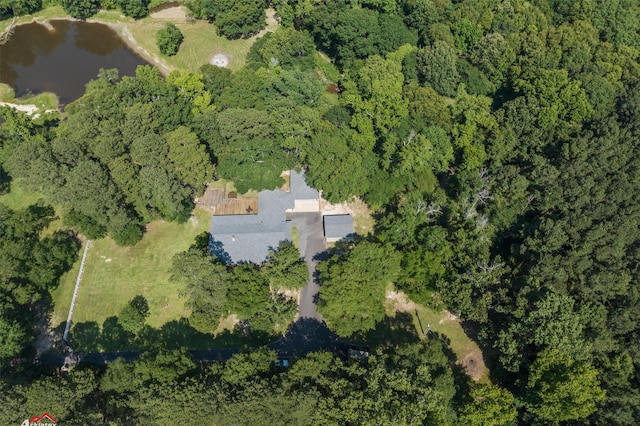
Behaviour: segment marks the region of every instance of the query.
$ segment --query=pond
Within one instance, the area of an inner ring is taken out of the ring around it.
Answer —
[[[102,24],[63,20],[50,20],[51,30],[42,24],[32,23],[16,26],[13,34],[6,44],[0,46],[0,82],[8,84],[14,88],[17,97],[32,93],[52,92],[58,95],[61,103],[65,104],[79,98],[84,92],[86,83],[97,76],[100,68],[118,68],[120,76],[133,75],[136,67],[147,63],[130,49],[112,28]]]

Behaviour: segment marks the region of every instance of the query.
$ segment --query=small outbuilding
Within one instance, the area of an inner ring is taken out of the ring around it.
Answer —
[[[353,238],[354,234],[354,228],[353,219],[350,214],[342,214],[340,215],[327,215],[323,216],[323,220],[324,234],[326,242],[336,242],[343,239]]]

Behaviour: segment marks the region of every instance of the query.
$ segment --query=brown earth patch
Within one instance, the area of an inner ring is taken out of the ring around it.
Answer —
[[[458,321],[458,317],[447,310],[446,309],[443,313],[444,317],[439,321],[439,324],[442,324],[446,322],[449,322],[454,321],[452,322]]]
[[[485,373],[487,369],[480,349],[475,349],[470,352],[462,359],[460,363],[463,367],[465,371],[473,380],[477,382],[482,378]]]
[[[416,308],[416,303],[409,301],[407,295],[402,292],[387,291],[386,298],[394,301],[394,309],[399,312],[409,312],[409,311],[413,312]]]
[[[279,289],[275,291],[275,293],[280,294],[284,296],[289,299],[295,300],[297,301],[299,297],[300,291],[298,290],[293,290]]]
[[[152,18],[163,19],[179,19],[186,20],[186,14],[182,7],[175,7],[169,8],[155,12],[150,15]]]

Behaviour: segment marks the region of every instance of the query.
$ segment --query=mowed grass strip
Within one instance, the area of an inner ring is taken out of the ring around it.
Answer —
[[[146,324],[157,328],[170,321],[189,316],[189,312],[184,305],[186,300],[178,296],[183,284],[169,281],[169,270],[173,256],[177,253],[187,250],[194,241],[196,235],[208,230],[210,223],[209,213],[201,210],[194,210],[195,219],[182,224],[160,221],[149,223],[145,237],[133,247],[119,247],[109,238],[93,241],[89,251],[73,317],[73,323],[94,322],[100,325],[109,317],[118,315],[130,300],[137,295],[143,295],[149,303],[150,315]],[[59,287],[52,293],[55,309],[52,319],[52,327],[56,327],[66,319],[80,262],[80,255],[78,261],[72,270],[63,277]]]
[[[54,308],[50,321],[50,328],[55,329],[59,329],[61,334],[64,329],[73,295],[76,279],[80,268],[81,258],[87,241],[83,241],[82,246],[78,253],[78,258],[70,270],[61,277],[58,286],[51,290],[51,294],[53,302]]]

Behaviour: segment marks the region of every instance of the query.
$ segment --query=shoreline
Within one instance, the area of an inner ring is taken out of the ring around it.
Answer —
[[[158,13],[173,11],[169,16],[157,16],[153,14],[137,21],[124,15],[119,11],[102,9],[95,15],[83,22],[100,24],[108,26],[134,54],[153,67],[157,68],[163,77],[175,70],[182,69],[197,73],[199,69],[196,64],[210,63],[216,54],[224,53],[230,62],[224,67],[234,71],[244,67],[245,58],[255,40],[277,29],[279,25],[276,11],[272,8],[265,9],[265,28],[248,39],[229,40],[217,35],[215,28],[205,21],[188,19],[184,6],[174,8],[168,9]],[[159,30],[161,25],[167,21],[176,23],[190,40],[185,42],[186,51],[174,57],[163,57],[158,50],[152,32]],[[19,18],[16,26],[31,23],[37,23],[50,28],[51,20],[82,21],[68,15],[60,6],[52,6],[32,15],[26,15]],[[8,19],[0,23],[0,30],[6,27],[12,22]]]
[[[137,42],[128,27],[128,24],[124,22],[115,23],[95,18],[91,18],[84,21],[70,16],[51,17],[47,18],[32,16],[30,20],[17,23],[13,26],[16,27],[27,24],[36,23],[44,26],[49,30],[53,29],[49,21],[56,20],[62,20],[78,22],[84,22],[100,24],[107,26],[116,33],[126,46],[142,59],[158,69],[163,77],[165,77],[176,68],[167,64],[159,57],[151,53]],[[123,19],[127,19],[124,15],[120,15]]]
[[[169,73],[175,70],[176,68],[163,62],[162,59],[152,54],[138,43],[129,29],[126,23],[119,23],[117,24],[96,19],[90,19],[85,22],[105,25],[112,29],[130,49],[144,60],[158,69],[163,77],[167,77]],[[70,18],[70,20],[79,21],[76,19]]]

